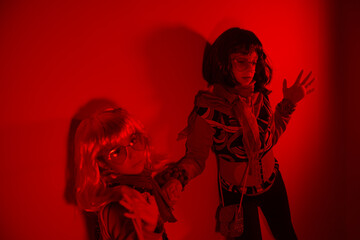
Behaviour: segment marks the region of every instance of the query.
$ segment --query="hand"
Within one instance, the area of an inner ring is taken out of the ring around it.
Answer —
[[[157,204],[155,198],[148,193],[141,194],[136,191],[135,195],[131,198],[126,194],[123,195],[123,199],[118,202],[130,212],[124,213],[124,216],[133,219],[137,218],[142,220],[143,228],[144,229],[149,232],[154,232],[158,222],[159,218],[159,212]]]
[[[316,78],[312,78],[309,82],[309,80],[312,73],[311,71],[302,81],[301,78],[304,71],[302,69],[301,71],[297,78],[295,83],[290,87],[288,89],[287,85],[287,81],[288,80],[284,79],[283,84],[283,94],[284,98],[290,100],[293,104],[297,104],[300,101],[308,94],[314,91],[314,88],[310,88],[315,79]]]
[[[182,185],[180,181],[174,178],[173,178],[169,180],[162,188],[163,193],[167,196],[170,201],[171,206],[174,206],[180,197],[180,195],[183,189]]]

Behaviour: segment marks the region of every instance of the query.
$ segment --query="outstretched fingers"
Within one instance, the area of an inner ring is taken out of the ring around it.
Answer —
[[[299,85],[300,83],[301,78],[303,74],[304,70],[301,70],[301,71],[298,76],[296,80],[295,85]]]
[[[312,73],[312,71],[310,71],[310,72],[304,79],[301,83],[300,85],[304,86],[305,84],[305,88],[306,87],[308,80],[309,80]]]
[[[312,89],[306,90],[306,94],[309,94],[315,91],[315,88],[310,88]]]
[[[305,88],[308,88],[315,80],[315,78],[312,78],[310,82],[309,80],[309,82],[305,84]]]
[[[305,81],[304,85],[306,90],[306,94],[310,94],[310,93],[314,92],[315,88],[309,88],[315,80],[315,78],[313,78],[308,82],[306,83]]]
[[[135,210],[134,201],[128,197],[128,196],[124,194],[123,199],[119,201],[119,204],[126,208],[129,212],[134,212]]]

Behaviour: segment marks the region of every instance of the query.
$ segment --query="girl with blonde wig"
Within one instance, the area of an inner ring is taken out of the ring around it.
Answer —
[[[82,121],[76,132],[75,141],[76,196],[78,208],[85,211],[97,213],[102,239],[166,239],[162,223],[176,221],[171,211],[167,198],[163,196],[157,183],[153,180],[152,176],[149,145],[149,141],[140,122],[133,119],[124,109],[118,108],[104,111]]]

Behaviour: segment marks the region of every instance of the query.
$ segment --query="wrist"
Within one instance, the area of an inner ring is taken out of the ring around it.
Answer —
[[[283,100],[284,101],[288,104],[293,105],[293,107],[297,107],[296,106],[298,102],[298,101],[292,99],[288,97],[284,97]]]
[[[158,182],[161,187],[168,183],[168,182],[176,180],[180,182],[182,186],[183,189],[188,182],[189,182],[189,178],[188,174],[185,169],[180,168],[176,166],[171,166],[155,177],[156,181]]]
[[[281,102],[278,104],[278,108],[280,112],[284,115],[290,115],[295,111],[296,105],[293,101],[287,98],[283,98]]]

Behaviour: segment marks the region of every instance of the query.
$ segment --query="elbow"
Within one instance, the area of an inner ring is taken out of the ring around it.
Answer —
[[[190,179],[192,179],[198,176],[199,175],[204,171],[205,167],[205,160],[203,159],[189,157],[185,157],[187,158],[182,159],[181,164],[181,168],[186,170],[185,171],[187,172],[189,180]]]

